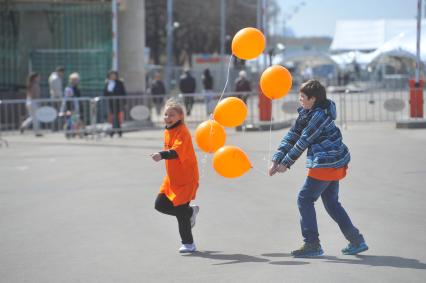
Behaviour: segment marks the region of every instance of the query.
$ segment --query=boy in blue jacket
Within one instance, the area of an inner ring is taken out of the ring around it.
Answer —
[[[307,160],[306,165],[308,172],[306,180],[299,192],[297,202],[301,218],[300,221],[304,244],[300,249],[292,251],[293,257],[314,257],[324,255],[320,244],[314,202],[321,197],[326,210],[331,217],[338,225],[344,236],[349,242],[348,246],[342,250],[342,254],[351,255],[366,251],[368,247],[359,231],[352,223],[348,215],[338,200],[339,181],[346,176],[347,166],[350,160],[350,154],[347,146],[343,144],[341,132],[334,122],[336,118],[336,110],[335,103],[327,98],[325,89],[318,80],[309,80],[300,86],[299,99],[301,106],[298,110],[299,115],[294,125],[284,137],[272,159],[272,165],[269,170],[270,177],[278,172],[282,173],[292,166],[302,153],[307,149]]]

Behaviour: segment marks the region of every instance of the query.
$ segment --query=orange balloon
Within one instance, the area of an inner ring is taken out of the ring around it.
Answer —
[[[265,38],[263,34],[260,30],[251,27],[247,27],[242,29],[236,33],[232,41],[232,53],[237,57],[241,59],[248,60],[253,59],[257,57],[262,53],[265,48]]]
[[[253,167],[252,166],[246,154],[243,150],[238,147],[234,146],[223,146],[214,153],[213,158],[213,166],[216,172],[222,176],[228,178],[233,178],[240,177]]]
[[[225,144],[226,138],[226,133],[224,127],[217,122],[213,120],[209,120],[202,123],[196,128],[195,135],[196,142],[199,148],[203,151],[209,153],[213,153]]]
[[[234,127],[238,126],[242,124],[246,118],[247,114],[247,107],[245,103],[240,99],[236,97],[228,97],[219,102],[216,107],[214,111],[213,116],[216,121],[222,125],[226,127]]]
[[[292,86],[292,78],[291,74],[287,69],[282,66],[278,65],[273,65],[265,70],[262,74],[260,80],[260,86],[263,94],[271,99],[278,99],[288,94],[288,93]]]

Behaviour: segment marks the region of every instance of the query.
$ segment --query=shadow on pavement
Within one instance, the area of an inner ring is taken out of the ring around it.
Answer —
[[[335,256],[323,256],[316,259],[321,260],[326,260],[326,262],[336,263],[355,264],[374,266],[389,267],[399,268],[418,269],[426,269],[426,263],[421,262],[416,259],[405,258],[396,256],[390,256],[368,255],[358,255],[351,258],[339,258]],[[261,256],[273,258],[276,257],[291,257],[291,255],[287,253],[270,253],[266,254],[262,254]],[[278,264],[275,262],[270,262],[270,264]],[[289,260],[289,265],[291,265]],[[300,264],[300,262],[297,263]]]
[[[221,265],[241,263],[249,263],[253,262],[264,263],[269,263],[275,265],[300,265],[309,264],[308,262],[298,261],[295,260],[291,261],[276,261],[272,262],[267,259],[244,254],[224,254],[219,251],[198,251],[194,253],[186,256],[194,257],[198,257],[211,259],[216,260],[228,261],[229,262],[218,263],[213,265]],[[276,254],[279,255],[285,255],[283,254]]]
[[[260,256],[269,257],[292,257],[291,254],[287,253],[265,253],[267,254],[263,254]]]
[[[309,264],[309,262],[301,261],[292,261],[288,260],[284,261],[275,261],[271,262],[270,260],[264,258],[243,254],[224,254],[219,251],[198,251],[194,253],[186,256],[193,257],[198,257],[211,259],[218,260],[226,260],[229,262],[217,263],[213,265],[233,264],[238,263],[257,262],[261,262],[273,264],[278,265],[300,265]],[[278,256],[291,256],[284,254],[275,254]],[[266,255],[261,256],[267,256]]]
[[[416,259],[405,258],[396,256],[387,256],[365,255],[359,255],[352,259],[346,259],[339,258],[332,256],[326,256],[322,258],[329,260],[327,262],[343,263],[354,264],[359,264],[372,266],[393,267],[397,268],[420,269],[426,269],[426,263],[421,262]]]
[[[216,260],[229,261],[227,262],[215,264],[216,265],[234,264],[239,263],[260,262],[269,262],[269,260],[262,258],[248,255],[244,254],[223,254],[222,252],[218,251],[197,251],[197,252],[187,255],[189,257],[195,257],[206,258]]]
[[[274,265],[304,265],[309,264],[309,262],[302,261],[298,261],[295,260],[291,261],[275,261],[269,262],[269,264]]]

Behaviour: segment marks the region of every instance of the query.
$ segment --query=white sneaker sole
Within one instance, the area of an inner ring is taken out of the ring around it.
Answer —
[[[192,253],[196,252],[196,249],[192,250],[179,250],[179,253],[185,254],[186,253]]]

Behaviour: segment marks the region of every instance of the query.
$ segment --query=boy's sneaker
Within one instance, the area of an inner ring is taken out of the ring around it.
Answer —
[[[365,251],[368,250],[368,247],[364,241],[361,242],[357,244],[351,243],[348,244],[348,246],[341,250],[344,255],[355,255]]]
[[[191,253],[196,251],[196,247],[195,244],[182,244],[182,245],[179,249],[179,253]]]
[[[300,249],[292,251],[291,254],[292,256],[297,258],[314,257],[319,257],[323,255],[324,253],[319,243],[305,243]]]
[[[194,227],[196,223],[196,219],[197,215],[198,214],[200,209],[199,206],[193,205],[195,206],[191,206],[193,210],[192,216],[191,216],[190,220],[191,224],[191,228],[193,228]]]

